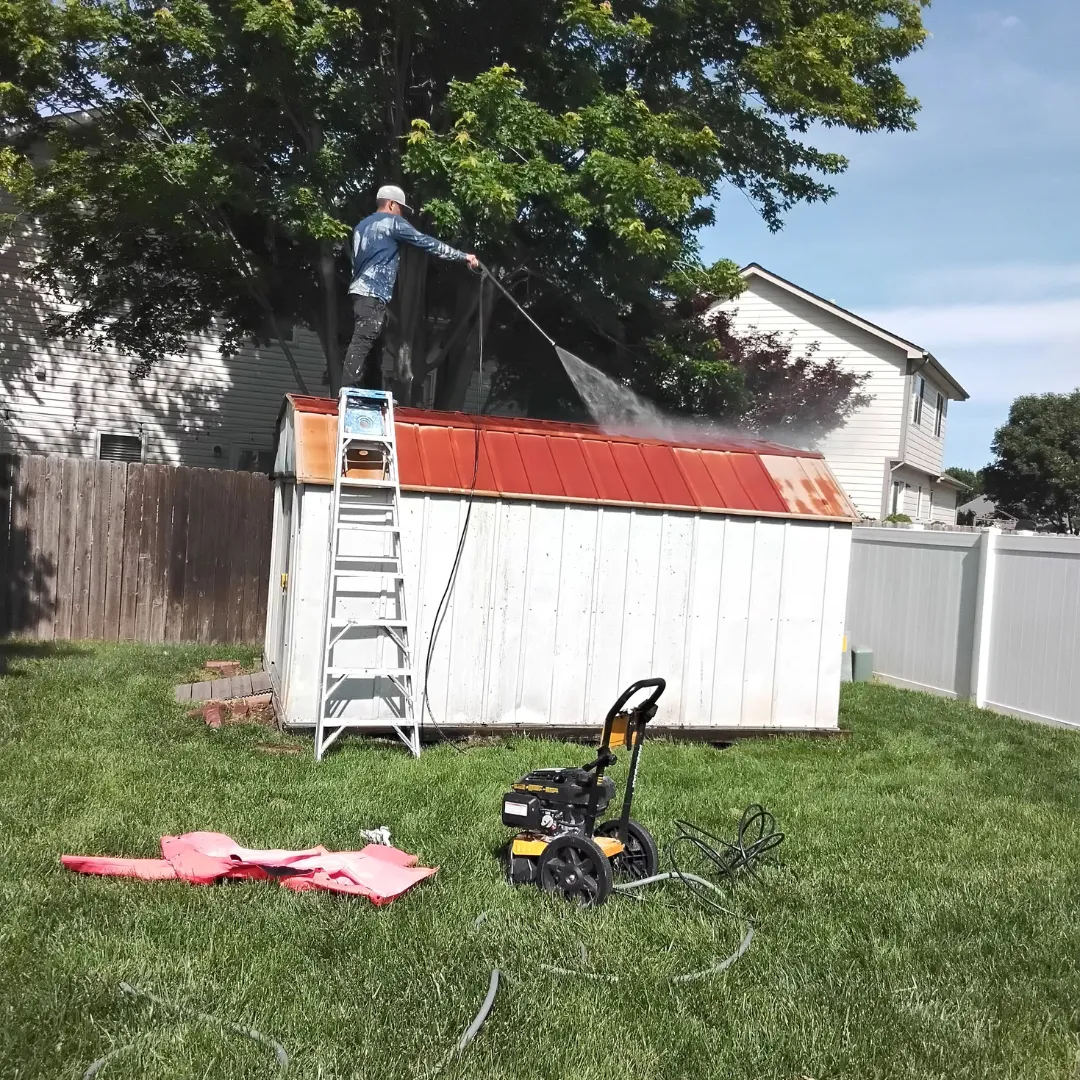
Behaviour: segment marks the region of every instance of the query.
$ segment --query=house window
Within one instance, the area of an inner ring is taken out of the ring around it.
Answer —
[[[143,453],[142,435],[108,432],[99,432],[98,456],[100,460],[129,462],[141,462]]]
[[[269,450],[262,450],[255,448],[241,448],[238,453],[237,460],[237,470],[242,471],[247,471],[269,473],[273,466],[273,453]]]
[[[946,400],[943,394],[937,393],[937,399],[935,421],[935,437],[941,437],[947,408]]]
[[[923,404],[925,396],[926,384],[925,379],[920,375],[915,376],[914,391],[914,401],[913,422],[915,426],[921,426],[921,422],[923,410]]]

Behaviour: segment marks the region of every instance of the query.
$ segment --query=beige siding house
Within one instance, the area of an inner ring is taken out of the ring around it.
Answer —
[[[746,288],[742,296],[722,306],[732,314],[735,329],[778,333],[790,339],[797,351],[818,344],[820,358],[834,358],[846,369],[869,376],[862,389],[873,401],[816,445],[853,502],[867,518],[879,519],[894,513],[907,513],[914,521],[955,523],[957,496],[964,488],[942,472],[949,401],[965,401],[969,395],[926,350],[798,286],[754,263],[743,269]]]
[[[223,360],[211,338],[192,341],[186,354],[156,365],[148,377],[134,381],[129,374],[132,360],[109,350],[93,351],[85,341],[49,339],[44,323],[56,305],[26,280],[37,258],[38,238],[33,222],[22,217],[11,232],[0,234],[0,451],[113,457],[159,463],[224,468],[268,468],[276,418],[284,393],[297,391],[297,381],[281,348],[245,348],[237,355]],[[325,395],[323,355],[315,335],[296,330],[290,348],[308,392]],[[5,212],[13,205],[0,193]]]

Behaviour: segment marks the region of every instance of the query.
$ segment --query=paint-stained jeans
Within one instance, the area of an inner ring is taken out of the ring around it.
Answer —
[[[373,347],[382,332],[386,317],[386,304],[376,297],[353,295],[354,319],[354,328],[352,337],[344,359],[343,372],[343,386],[359,386],[362,380],[366,363]]]

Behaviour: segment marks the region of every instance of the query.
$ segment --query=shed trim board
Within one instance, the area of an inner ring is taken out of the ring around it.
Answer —
[[[626,502],[606,500],[600,504],[599,500],[550,495],[529,495],[457,488],[441,488],[402,484],[400,490],[421,493],[459,495],[534,502],[547,502],[577,505],[588,505],[660,510],[682,511],[687,513],[790,520],[821,521],[820,515],[793,513],[789,511],[769,511],[687,506],[678,504],[642,502]],[[838,518],[833,520],[854,523],[858,519]]]
[[[516,491],[490,492],[402,483],[401,527],[407,606],[413,620],[415,684],[423,692],[425,662],[435,611],[450,574],[466,511],[471,502],[470,525],[455,584],[433,654],[428,690],[435,719],[449,731],[593,732],[622,688],[638,679],[658,675],[669,680],[656,721],[657,732],[726,742],[733,731],[748,734],[836,731],[844,615],[852,531],[849,517],[832,516],[849,505],[820,459],[800,452],[744,444],[736,452],[752,460],[739,466],[754,478],[779,457],[788,463],[764,487],[729,489],[739,497],[789,501],[792,478],[809,476],[818,492],[805,512],[627,502]],[[279,497],[275,503],[275,542],[265,651],[280,715],[289,727],[314,724],[332,489],[328,481],[303,481],[305,424],[290,422],[296,407],[286,406],[279,433]],[[374,698],[357,694],[341,707],[377,729],[390,726]],[[428,412],[406,422],[464,428],[471,445],[475,423]],[[562,438],[570,426],[524,421],[525,435]],[[372,599],[338,594],[336,617],[363,619],[350,605]],[[661,460],[659,495],[682,489]],[[630,451],[621,467],[637,468],[635,439],[621,438]],[[520,488],[544,478],[526,469],[515,473]],[[483,418],[509,436],[517,421]],[[592,428],[568,437],[607,439]],[[507,438],[488,449],[515,452]],[[532,463],[547,460],[534,445]],[[663,453],[683,448],[658,442]],[[437,734],[428,720],[423,738]]]

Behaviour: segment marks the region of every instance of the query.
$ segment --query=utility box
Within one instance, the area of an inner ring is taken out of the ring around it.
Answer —
[[[872,650],[866,647],[857,646],[852,648],[852,681],[857,682],[872,682],[874,671],[874,655]]]

